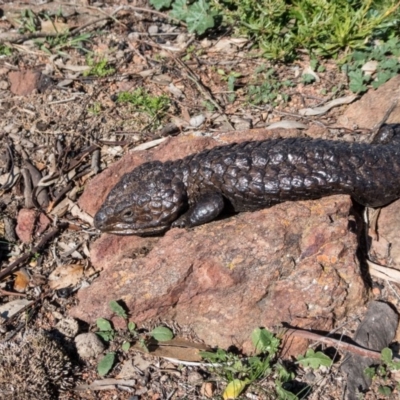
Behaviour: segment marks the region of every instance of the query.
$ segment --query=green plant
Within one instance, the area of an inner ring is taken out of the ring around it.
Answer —
[[[148,351],[148,345],[150,341],[154,340],[159,342],[171,340],[173,337],[173,333],[169,328],[162,326],[157,327],[147,334],[137,332],[135,323],[131,321],[128,322],[128,316],[124,308],[116,301],[114,300],[109,303],[110,308],[118,317],[123,318],[128,329],[124,332],[116,331],[113,327],[110,321],[104,318],[99,318],[95,321],[98,329],[96,333],[99,336],[106,342],[111,342],[118,339],[123,341],[121,348],[123,352],[127,352],[131,346],[131,342],[138,342],[144,350]],[[115,363],[117,353],[113,351],[108,353],[98,362],[98,371],[99,375],[103,376],[110,372]]]
[[[255,80],[263,82],[260,84],[250,84],[247,90],[248,102],[255,105],[264,104],[269,104],[276,105],[281,102],[287,102],[289,99],[289,95],[282,90],[286,89],[294,84],[289,80],[281,80],[277,75],[275,69],[271,68],[268,71],[258,70]]]
[[[0,43],[0,56],[10,56],[12,53],[12,48],[8,46],[4,45],[1,45]]]
[[[233,103],[236,97],[235,92],[234,94],[235,89],[235,85],[236,79],[242,76],[242,74],[234,71],[229,71],[231,72],[227,73],[222,69],[218,69],[217,72],[221,77],[221,79],[227,82],[228,90],[230,92],[232,92],[228,94],[228,99],[230,103]]]
[[[321,366],[324,366],[329,367],[332,365],[332,361],[328,356],[321,352],[320,351],[316,352],[312,349],[308,349],[305,356],[301,355],[297,357],[298,363],[306,367],[310,367],[313,369],[317,369]]]
[[[18,28],[19,33],[32,33],[37,32],[40,28],[40,21],[36,14],[32,11],[32,10],[28,9],[27,10],[23,10],[22,9],[20,18],[16,20],[19,26],[19,30]]]
[[[184,21],[187,25],[189,32],[194,32],[200,35],[204,33],[207,29],[215,27],[215,17],[217,16],[217,12],[211,7],[210,3],[205,0],[196,0],[192,2],[185,0],[150,0],[150,3],[158,10],[172,8],[170,15],[171,17],[181,21]]]
[[[387,381],[390,377],[392,371],[400,370],[400,361],[393,361],[393,355],[392,350],[388,348],[384,348],[381,352],[381,364],[377,366],[366,368],[363,373],[371,379],[378,378],[384,379],[382,381]],[[393,388],[389,386],[385,385],[380,385],[378,389],[379,393],[386,397],[388,397],[392,394]]]
[[[92,76],[103,77],[111,75],[115,73],[115,68],[109,66],[108,64],[108,60],[104,58],[100,58],[100,59],[97,58],[92,55],[88,55],[86,59],[87,63],[88,66],[91,67],[90,70],[85,71],[83,75],[86,76]]]
[[[117,102],[122,103],[128,103],[134,106],[137,111],[145,113],[149,116],[155,121],[161,119],[164,115],[170,105],[170,99],[165,95],[157,96],[153,96],[149,94],[146,90],[142,88],[138,88],[132,92],[120,92],[117,97]]]
[[[282,364],[277,361],[277,354],[280,344],[280,340],[270,332],[263,328],[258,328],[253,331],[251,336],[253,344],[256,350],[256,355],[251,357],[245,358],[218,348],[215,352],[200,352],[202,358],[213,365],[212,369],[228,382],[223,398],[236,398],[249,385],[258,379],[267,376],[275,376],[275,381],[276,393],[283,399],[297,399],[296,395],[284,389],[283,385],[294,378],[294,374],[288,371]]]
[[[91,38],[91,34],[89,33],[82,34],[75,37],[70,37],[68,32],[54,36],[50,36],[43,39],[36,39],[35,42],[41,50],[46,51],[49,55],[56,51],[60,56],[65,54],[60,50],[67,48],[73,48],[85,52],[87,51],[83,45],[86,42]]]
[[[400,70],[400,63],[398,59],[400,55],[400,40],[397,38],[393,38],[384,43],[374,46],[369,46],[363,50],[356,51],[349,55],[346,63],[342,65],[342,70],[346,73],[349,78],[349,88],[355,93],[363,93],[371,86],[377,88],[384,83],[396,75]],[[369,61],[376,61],[375,71],[372,75],[367,73],[361,68]]]
[[[99,115],[101,111],[101,103],[97,102],[94,102],[92,106],[88,107],[88,112],[94,115]]]
[[[314,54],[325,56],[335,56],[340,52],[363,48],[369,40],[380,38],[385,39],[395,34],[399,16],[398,2],[393,0],[376,1],[340,0],[300,0],[289,2],[282,0],[264,0],[260,2],[255,0],[218,0],[220,5],[219,11],[227,4],[230,11],[225,13],[225,18],[232,26],[237,22],[239,33],[252,36],[264,51],[267,58],[288,60],[296,57],[298,49],[305,49]]]

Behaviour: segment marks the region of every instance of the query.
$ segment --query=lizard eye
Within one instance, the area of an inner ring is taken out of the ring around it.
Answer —
[[[123,213],[123,217],[128,217],[128,218],[132,216],[133,214],[134,213],[130,210],[127,211]]]

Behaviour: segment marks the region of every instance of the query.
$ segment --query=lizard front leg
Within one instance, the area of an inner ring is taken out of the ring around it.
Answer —
[[[187,212],[180,216],[177,220],[172,223],[172,227],[187,228],[200,225],[208,222],[213,220],[220,214],[224,207],[224,199],[221,193],[213,192],[208,192],[201,195],[196,201],[189,209]]]

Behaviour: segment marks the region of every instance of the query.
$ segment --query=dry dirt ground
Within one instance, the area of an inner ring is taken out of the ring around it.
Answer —
[[[74,206],[88,180],[135,147],[171,135],[206,134],[224,130],[261,128],[278,121],[295,128],[306,123],[313,127],[316,138],[323,127],[335,127],[346,106],[339,106],[317,117],[301,116],[298,110],[326,105],[331,99],[353,95],[347,89],[347,81],[334,62],[326,61],[314,84],[303,84],[302,75],[310,63],[306,55],[291,65],[274,65],[276,80],[271,91],[279,96],[256,104],[248,99],[247,87],[260,83],[272,66],[253,49],[248,39],[231,37],[225,32],[199,38],[188,34],[184,26],[172,24],[162,14],[153,12],[146,3],[113,0],[92,4],[83,0],[72,3],[54,2],[41,4],[0,3],[0,44],[8,46],[12,53],[0,56],[0,104],[1,254],[1,329],[2,351],[10,358],[6,368],[1,375],[1,388],[7,387],[7,379],[26,389],[23,396],[0,392],[0,398],[137,399],[175,399],[220,398],[226,383],[206,368],[185,363],[177,364],[132,350],[119,356],[118,363],[107,377],[118,380],[73,391],[75,385],[89,385],[100,378],[97,372],[98,358],[85,361],[78,358],[74,345],[75,326],[68,326],[67,310],[76,304],[75,293],[82,285],[89,285],[99,272],[92,270],[89,257],[90,242],[99,234],[90,226],[91,219]],[[305,374],[313,389],[310,399],[335,399],[341,396],[345,378],[334,364],[332,369],[308,373],[296,366],[299,382]],[[118,93],[142,88],[152,96],[169,98],[168,105],[157,113],[148,112],[147,107],[119,101]],[[274,382],[273,377],[255,382],[241,398],[251,399],[274,398],[270,389]],[[69,360],[46,337],[36,336],[41,329],[52,332],[61,331]],[[363,398],[388,398],[378,392],[380,381],[375,379],[372,390]],[[75,34],[56,41],[54,25],[60,30],[67,27]],[[86,42],[72,42],[70,38],[89,33]],[[97,327],[80,325],[79,332],[95,331]],[[345,129],[332,133],[332,137],[346,135],[352,131]],[[35,189],[40,179],[46,181],[45,191]],[[34,359],[46,360],[47,370],[35,363]],[[234,91],[228,86],[229,76],[235,76]],[[123,374],[120,369],[132,361],[131,370]],[[21,24],[26,28],[22,36],[14,32]],[[21,11],[29,8],[34,14],[22,17]],[[114,342],[108,351],[120,348],[122,342]],[[30,332],[23,343],[20,338],[22,332]],[[67,277],[60,277],[61,270],[68,270]],[[278,83],[288,80],[292,85],[282,86]],[[32,23],[36,26],[33,32],[26,27]],[[45,379],[53,373],[52,384]],[[61,386],[66,389],[54,396]],[[108,65],[98,66],[105,59]],[[54,22],[49,24],[45,14]]]

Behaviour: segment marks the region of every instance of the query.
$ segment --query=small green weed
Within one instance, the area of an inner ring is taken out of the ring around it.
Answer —
[[[101,111],[101,103],[97,102],[94,102],[92,106],[88,107],[88,112],[94,115],[99,115]]]
[[[68,48],[72,48],[83,51],[83,52],[87,52],[84,46],[84,43],[90,40],[92,34],[88,33],[82,34],[75,37],[70,37],[68,33],[64,33],[59,35],[46,37],[45,39],[39,39],[35,40],[35,42],[41,50],[45,51],[49,54],[57,53],[60,55],[64,55],[61,50]]]
[[[18,28],[19,33],[23,34],[26,33],[32,33],[36,32],[40,30],[40,21],[38,17],[32,10],[29,9],[21,11],[21,17],[15,21],[19,24],[19,30]]]
[[[238,78],[242,76],[242,74],[234,71],[227,73],[222,69],[218,69],[217,72],[221,77],[221,79],[227,82],[228,90],[230,92],[228,95],[228,99],[231,104],[235,101],[236,97],[235,92],[234,94],[235,88],[235,83],[237,79]]]
[[[109,66],[108,64],[108,60],[104,58],[98,59],[99,58],[92,56],[94,55],[88,55],[86,59],[87,63],[88,66],[91,67],[90,70],[84,72],[83,76],[88,76],[105,77],[111,75],[115,73],[115,68]]]
[[[312,349],[308,349],[305,356],[301,355],[297,357],[298,363],[304,366],[305,367],[310,367],[313,369],[317,369],[321,366],[329,367],[332,365],[332,361],[328,356],[321,352],[320,351],[316,352]]]
[[[334,57],[343,52],[347,54],[351,51],[365,48],[366,44],[377,39],[385,40],[396,35],[400,20],[399,2],[395,0],[368,1],[350,0],[298,0],[294,1],[276,0],[194,0],[149,0],[157,10],[170,9],[170,16],[186,23],[190,32],[202,34],[208,29],[213,28],[219,23],[233,28],[237,34],[246,36],[252,39],[256,45],[262,49],[266,57],[276,60],[290,60],[296,57],[299,50],[304,49],[315,55],[330,57]]]
[[[280,341],[274,334],[263,328],[256,328],[251,335],[252,342],[256,350],[256,355],[251,357],[247,358],[219,349],[214,353],[210,352],[202,352],[201,355],[205,361],[216,365],[211,368],[224,379],[228,384],[223,395],[224,398],[236,398],[249,385],[257,380],[267,376],[273,376],[275,380],[275,394],[279,399],[294,400],[298,399],[297,395],[285,389],[287,383],[294,379],[294,373],[287,370],[277,359],[277,354],[279,349]],[[318,353],[317,357],[323,358]],[[311,366],[317,366],[313,362]],[[305,391],[310,390],[306,387]]]
[[[4,45],[1,45],[0,43],[0,56],[8,56],[12,55],[12,48],[8,46]]]
[[[159,342],[171,340],[173,337],[173,333],[169,328],[162,326],[157,327],[147,334],[137,332],[136,325],[132,321],[128,322],[128,316],[125,310],[118,302],[113,300],[109,304],[112,311],[118,316],[124,319],[128,330],[124,332],[115,331],[110,321],[104,318],[98,318],[96,324],[98,329],[96,333],[98,335],[106,342],[111,342],[117,339],[122,339],[123,341],[121,348],[124,352],[129,351],[132,342],[138,342],[144,350],[148,351],[148,345],[151,340],[155,340]],[[99,375],[103,376],[110,372],[115,363],[117,352],[108,352],[99,362],[97,367]]]
[[[194,32],[200,35],[204,33],[206,30],[215,26],[215,18],[217,15],[217,11],[213,9],[210,3],[205,0],[196,0],[192,2],[185,0],[150,0],[150,4],[158,10],[171,8],[170,16],[178,20],[183,21],[187,24],[188,31],[192,33]]]
[[[400,361],[393,361],[393,355],[392,350],[388,348],[384,348],[381,352],[381,358],[382,362],[380,366],[366,368],[364,371],[365,375],[372,379],[379,378],[383,379],[383,381],[387,381],[390,377],[392,371],[400,370]],[[395,388],[387,385],[381,385],[378,389],[379,393],[386,397],[390,397],[394,389]],[[400,389],[400,384],[398,384],[396,389]]]
[[[368,90],[369,86],[377,88],[388,80],[397,75],[400,70],[400,63],[398,59],[400,55],[400,40],[397,38],[393,38],[384,43],[374,46],[370,46],[363,50],[353,52],[348,58],[347,62],[342,66],[342,70],[349,76],[349,88],[355,93],[363,93]],[[367,61],[376,61],[376,71],[375,75],[368,75],[361,69]]]
[[[170,105],[170,100],[167,95],[155,96],[151,96],[146,90],[142,88],[138,88],[132,92],[120,92],[117,98],[117,102],[122,103],[128,103],[134,106],[137,111],[145,113],[149,116],[156,122],[151,125],[157,125],[157,121],[163,117],[168,109]]]
[[[293,86],[293,83],[289,80],[282,81],[277,75],[275,69],[271,68],[264,72],[262,68],[258,70],[255,79],[263,83],[257,85],[253,84],[249,85],[247,93],[249,103],[256,105],[265,104],[270,104],[275,106],[281,102],[287,102],[289,99],[289,95],[283,91],[286,88]]]

